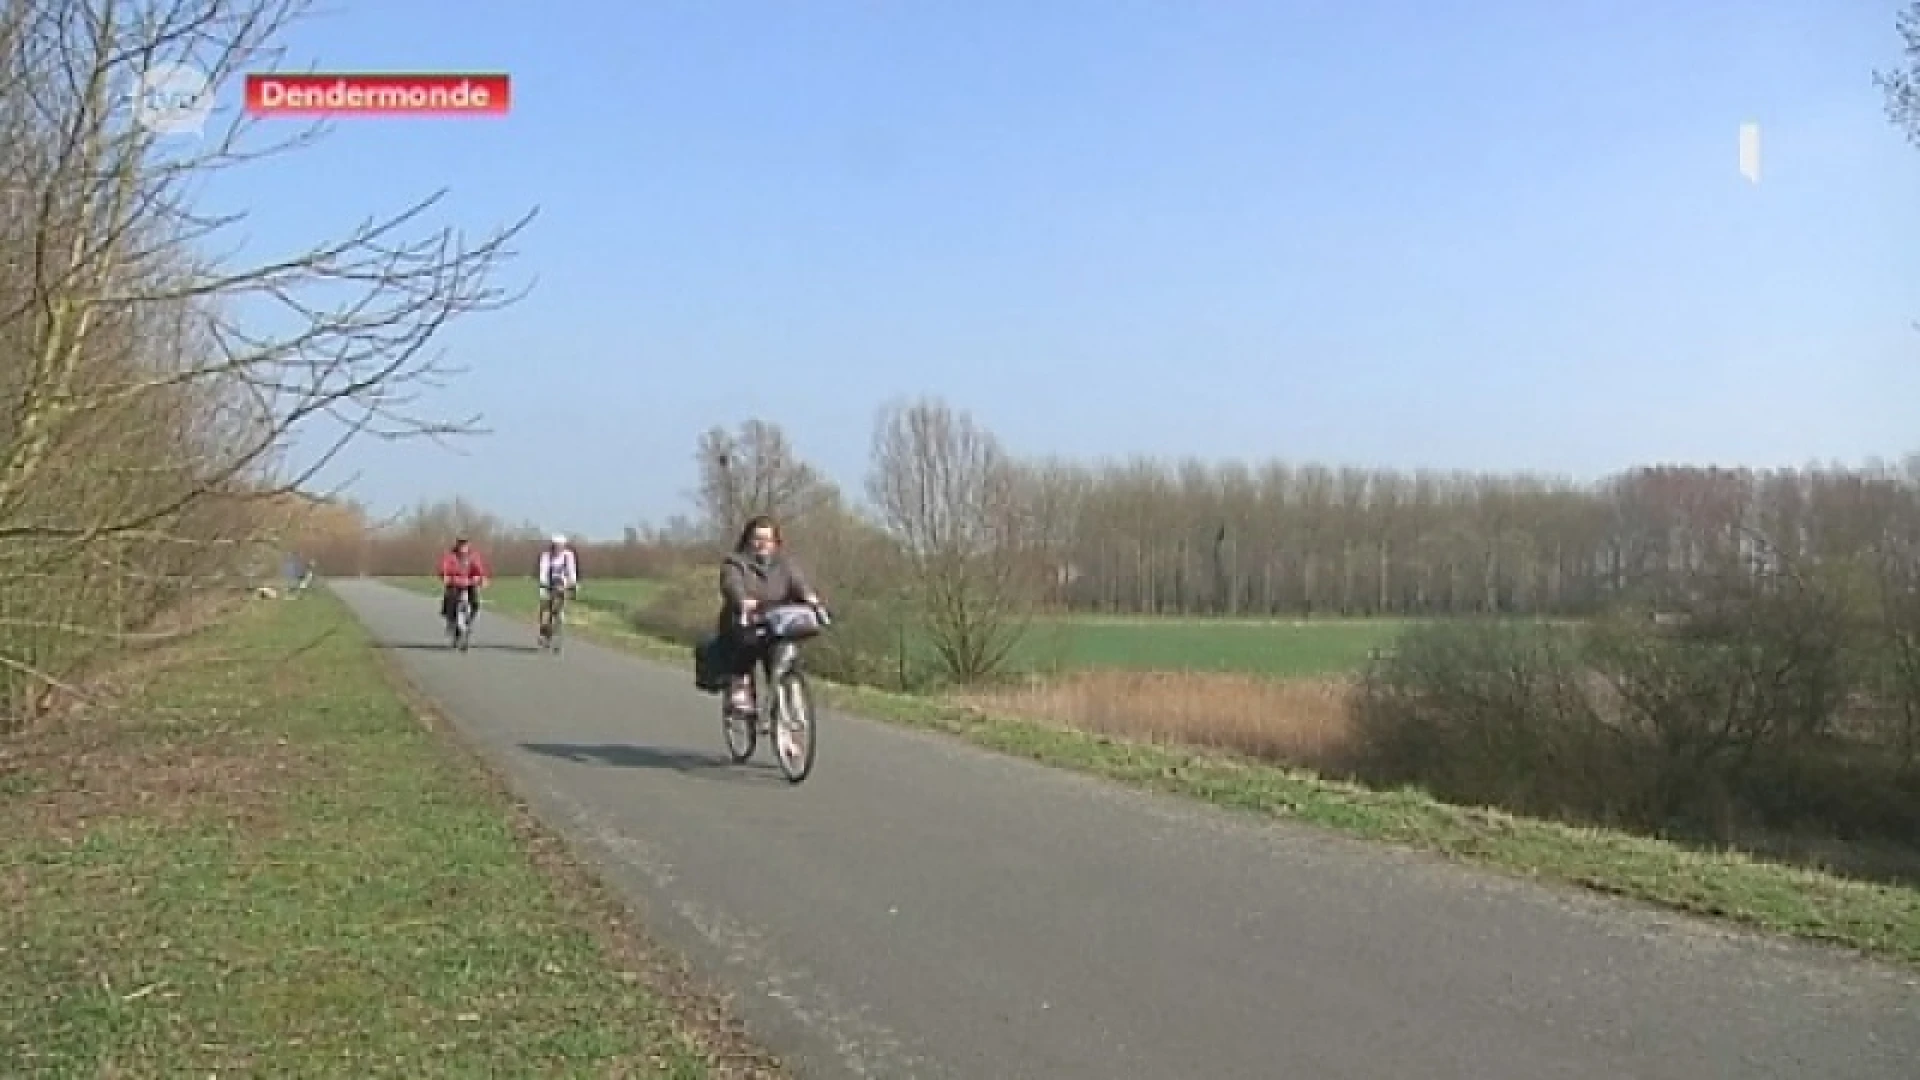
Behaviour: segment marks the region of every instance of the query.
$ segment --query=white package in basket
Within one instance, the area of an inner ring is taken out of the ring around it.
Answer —
[[[765,617],[768,632],[776,637],[791,639],[809,637],[819,633],[821,629],[821,621],[818,614],[812,607],[802,604],[790,604],[773,607],[767,610]]]

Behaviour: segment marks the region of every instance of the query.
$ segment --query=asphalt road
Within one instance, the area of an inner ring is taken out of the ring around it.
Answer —
[[[463,733],[498,763],[533,810],[601,865],[653,932],[729,992],[755,1035],[805,1077],[1126,1078],[1515,1078],[1899,1078],[1920,1077],[1920,981],[1890,968],[1302,829],[1144,794],[853,717],[826,715],[815,774],[798,788],[784,783],[763,751],[746,767],[727,764],[714,699],[691,688],[689,673],[574,640],[562,657],[531,652],[531,626],[484,611],[467,655],[444,649],[434,600],[364,580],[333,586]]]

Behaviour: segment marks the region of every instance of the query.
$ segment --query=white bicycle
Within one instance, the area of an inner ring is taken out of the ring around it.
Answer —
[[[750,623],[757,639],[765,645],[761,661],[749,674],[752,705],[745,709],[736,709],[730,692],[722,695],[723,732],[733,763],[745,763],[755,751],[760,733],[772,734],[777,764],[788,781],[797,785],[809,776],[817,755],[817,727],[810,689],[799,662],[799,642],[817,635],[832,623],[825,606],[794,604],[775,607]]]

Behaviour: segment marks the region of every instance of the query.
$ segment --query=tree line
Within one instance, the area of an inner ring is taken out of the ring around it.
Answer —
[[[1585,616],[1636,590],[1662,590],[1728,558],[1758,567],[1786,560],[1843,560],[1911,536],[1920,515],[1920,457],[1900,469],[1877,465],[1768,471],[1672,465],[1637,468],[1589,486],[1536,476],[1369,470],[1312,464],[1131,463],[1094,467],[1055,463],[1021,466],[1015,474],[1045,511],[1058,598],[1071,609],[1109,613],[1238,616],[1434,616],[1484,614]]]
[[[531,578],[541,552],[558,529],[529,522],[514,522],[463,497],[419,502],[387,520],[378,522],[364,505],[350,499],[333,499],[306,516],[299,531],[286,539],[289,551],[324,575],[398,577],[434,575],[440,559],[457,537],[468,537],[488,561],[495,575]],[[663,578],[689,557],[690,549],[684,538],[676,542],[650,531],[630,526],[619,541],[599,541],[570,535],[583,575],[599,578]]]

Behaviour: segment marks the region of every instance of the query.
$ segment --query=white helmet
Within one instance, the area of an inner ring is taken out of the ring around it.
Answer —
[[[567,542],[567,537],[563,534],[556,533],[551,536],[550,541],[551,545],[556,546],[564,546]]]

